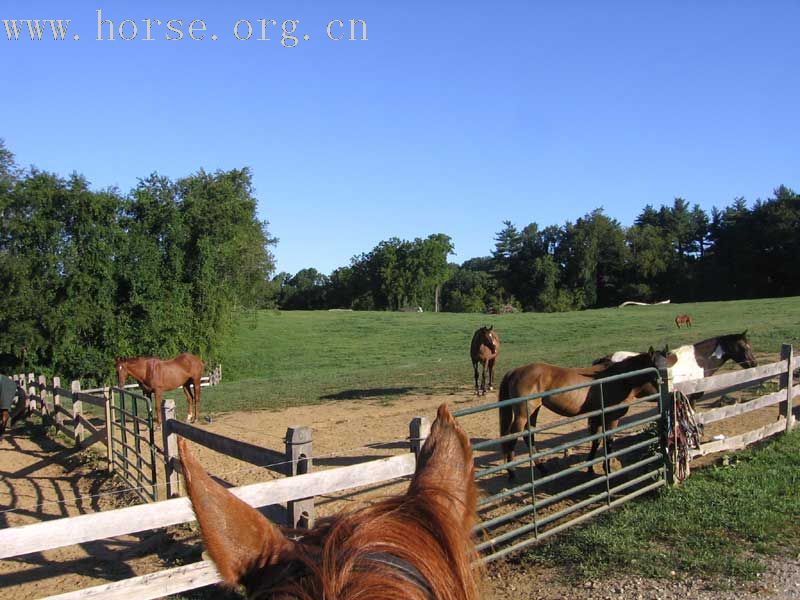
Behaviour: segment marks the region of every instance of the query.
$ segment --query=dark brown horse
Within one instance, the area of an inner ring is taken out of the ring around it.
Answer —
[[[681,325],[685,325],[689,328],[691,328],[693,323],[691,315],[685,314],[681,314],[676,316],[675,321],[676,326],[680,329]]]
[[[123,387],[128,376],[132,377],[138,381],[144,393],[152,398],[155,394],[155,422],[159,424],[162,393],[183,386],[188,406],[187,421],[195,422],[200,410],[200,400],[201,380],[204,369],[204,362],[198,357],[189,353],[183,353],[173,359],[167,361],[152,357],[116,358],[116,368],[120,387]],[[193,384],[193,394],[190,388]]]
[[[489,375],[489,390],[493,390],[493,375],[496,358],[500,350],[500,340],[497,332],[493,330],[493,326],[485,327],[476,330],[471,341],[470,354],[474,370],[475,388],[476,395],[486,394],[486,372],[488,367]],[[479,389],[478,382],[478,366],[479,362],[482,366],[482,371],[481,384]]]
[[[543,363],[533,363],[507,372],[501,383],[498,401],[527,396],[551,390],[594,381],[602,378],[653,367],[664,368],[671,366],[676,360],[674,356],[656,352],[651,347],[649,352],[631,356],[619,362],[585,368],[566,368]],[[570,417],[601,409],[600,386],[591,386],[540,398],[500,408],[500,436],[523,432],[528,420],[531,428],[535,428],[539,410],[543,406],[564,417]],[[602,384],[602,399],[606,408],[618,405],[636,398],[657,393],[657,375],[650,372]],[[626,408],[620,408],[605,416],[605,429],[613,429],[627,412]],[[502,451],[506,462],[511,462],[517,439],[502,442]],[[588,418],[589,433],[594,435],[604,426],[601,415]],[[594,459],[599,445],[599,439],[594,439],[592,444],[588,460]],[[611,437],[606,440],[606,449],[611,452]],[[532,437],[527,442],[533,450],[534,441]],[[509,478],[514,480],[514,472],[510,467]],[[594,473],[594,464],[587,468],[590,473]],[[541,472],[545,471],[541,465],[536,463]]]
[[[353,599],[376,600],[479,600],[477,576],[471,565],[476,556],[470,530],[476,521],[476,493],[472,455],[469,440],[450,414],[446,405],[442,405],[422,450],[407,492],[351,514],[336,515],[322,519],[312,531],[292,531],[301,538],[289,537],[259,512],[213,481],[189,452],[184,439],[178,441],[187,490],[200,526],[205,546],[224,581],[231,586],[243,585],[249,598],[264,600],[338,600]]]

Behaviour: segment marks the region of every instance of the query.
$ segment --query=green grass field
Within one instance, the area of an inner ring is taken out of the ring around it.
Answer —
[[[759,556],[774,554],[796,556],[800,545],[800,434],[796,431],[735,455],[730,465],[698,470],[681,486],[626,505],[586,525],[573,529],[547,544],[528,552],[526,559],[533,562],[559,566],[563,571],[578,579],[596,578],[620,572],[665,577],[672,571],[705,577],[729,576],[752,580],[765,568]]]
[[[468,348],[474,329],[485,324],[493,324],[503,340],[496,375],[498,380],[507,369],[538,360],[569,366],[587,365],[595,358],[618,349],[645,350],[652,344],[658,348],[695,342],[716,335],[747,330],[757,353],[778,354],[781,342],[800,343],[800,297],[778,299],[617,308],[550,314],[528,313],[503,315],[366,312],[294,312],[262,311],[238,315],[228,338],[222,346],[223,385],[203,390],[203,413],[279,407],[325,401],[375,396],[391,399],[405,393],[449,393],[473,382]],[[696,322],[694,328],[677,330],[673,321],[676,313],[690,313]],[[179,413],[186,406],[179,400]]]

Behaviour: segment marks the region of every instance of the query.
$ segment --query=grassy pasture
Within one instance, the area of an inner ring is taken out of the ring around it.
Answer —
[[[203,390],[203,412],[274,408],[332,400],[377,397],[389,399],[407,393],[448,394],[472,385],[472,371],[468,353],[472,332],[481,325],[493,324],[500,334],[502,345],[496,376],[498,381],[509,368],[540,360],[568,366],[588,365],[592,359],[619,349],[639,350],[692,343],[711,336],[747,330],[757,353],[777,355],[782,342],[800,343],[800,297],[791,298],[616,308],[549,314],[530,313],[499,315],[432,313],[260,311],[238,315],[231,332],[221,348],[224,384]],[[691,329],[677,329],[673,318],[680,313],[691,313],[696,325]],[[183,401],[178,401],[179,413],[186,410]]]

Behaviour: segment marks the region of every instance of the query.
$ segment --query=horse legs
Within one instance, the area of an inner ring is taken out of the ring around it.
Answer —
[[[602,428],[602,423],[603,415],[592,417],[588,420],[589,426],[589,435],[596,435]],[[608,461],[603,461],[604,471],[607,474],[612,471],[612,465],[616,468],[621,464],[615,457]],[[600,438],[593,439],[588,459],[588,461],[592,461],[595,457],[600,443]],[[604,454],[610,454],[613,452],[612,445],[612,437],[609,435],[604,436]],[[615,417],[613,421],[606,422],[606,430],[615,429],[618,425],[620,419],[624,414]],[[587,467],[587,474],[596,474],[593,463]]]
[[[186,380],[188,381],[184,383],[183,388],[187,404],[187,422],[194,422],[194,400],[190,390],[191,380]]]
[[[481,362],[482,367],[481,388],[481,394],[485,396],[486,390],[486,369],[487,365],[485,360]]]
[[[530,424],[531,428],[535,428],[537,417],[542,404],[539,404],[535,407],[528,418],[523,413],[524,408],[522,403],[513,407],[513,419],[510,423],[510,426],[505,430],[501,426],[501,435],[508,435],[522,432],[525,428],[526,424]],[[501,449],[504,459],[506,463],[513,461],[514,449],[518,438],[502,442]],[[533,438],[533,434],[529,437],[525,437],[526,444],[531,452],[536,452]],[[508,474],[509,481],[515,481],[515,473],[513,467],[508,467]],[[541,474],[546,474],[546,470],[538,461],[534,461],[536,468],[538,468]]]
[[[478,362],[474,360],[473,365],[474,373],[475,387],[475,391],[476,395],[480,395],[480,392],[478,382]]]
[[[153,394],[155,395],[155,425],[157,428],[160,424],[161,406],[161,398],[162,392],[156,388],[151,395],[151,399]]]
[[[199,416],[200,407],[201,387],[201,376],[193,377],[194,397],[194,403],[192,423],[193,421],[194,423]]]
[[[0,436],[4,433],[9,421],[9,410],[3,409],[0,413]]]
[[[489,377],[489,390],[492,391],[494,390],[493,385],[493,374],[495,362],[495,361],[494,357],[488,361]]]

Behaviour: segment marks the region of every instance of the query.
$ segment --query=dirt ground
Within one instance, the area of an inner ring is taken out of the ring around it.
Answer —
[[[455,393],[399,397],[381,396],[379,390],[370,398],[331,401],[321,405],[294,407],[279,411],[259,411],[213,415],[211,422],[201,419],[202,428],[283,452],[285,430],[290,426],[309,425],[313,432],[314,470],[348,465],[408,451],[408,423],[416,415],[434,418],[436,407],[446,401],[454,410],[497,400],[493,393],[478,399],[467,385]],[[124,506],[134,501],[130,494],[120,493],[118,481],[98,473],[105,469],[105,461],[88,452],[76,452],[65,443],[45,437],[40,428],[27,425],[0,439],[0,528]],[[199,560],[200,550],[196,528],[190,525],[70,547],[0,561],[0,589],[7,589],[15,599],[38,598],[146,573]],[[512,561],[498,561],[489,568],[487,596],[513,600],[525,598],[672,598],[668,582],[642,582],[631,578],[593,587],[563,587],[550,572],[527,573]],[[195,446],[197,455],[210,473],[235,486],[280,476],[268,470],[250,465]],[[358,507],[405,488],[403,482],[357,493],[316,499],[317,515]],[[777,417],[777,406],[715,424],[706,430],[706,440],[717,434],[730,435],[768,423]],[[474,440],[497,436],[497,411],[491,411],[462,419],[462,424]],[[483,493],[490,493],[505,485],[505,475],[499,475],[484,485]],[[580,459],[558,456],[551,459],[551,470]],[[681,589],[682,598],[725,597],[700,595],[699,588]],[[478,466],[496,460],[497,454],[476,455]],[[541,411],[539,425],[557,419],[550,411]],[[786,585],[790,587],[800,580],[796,564]],[[547,447],[551,434],[538,436],[537,445]],[[721,404],[718,399],[706,401],[706,408]],[[584,430],[584,421],[572,425],[570,429]],[[736,597],[745,598],[747,590],[739,589]],[[772,588],[760,587],[761,597]]]

